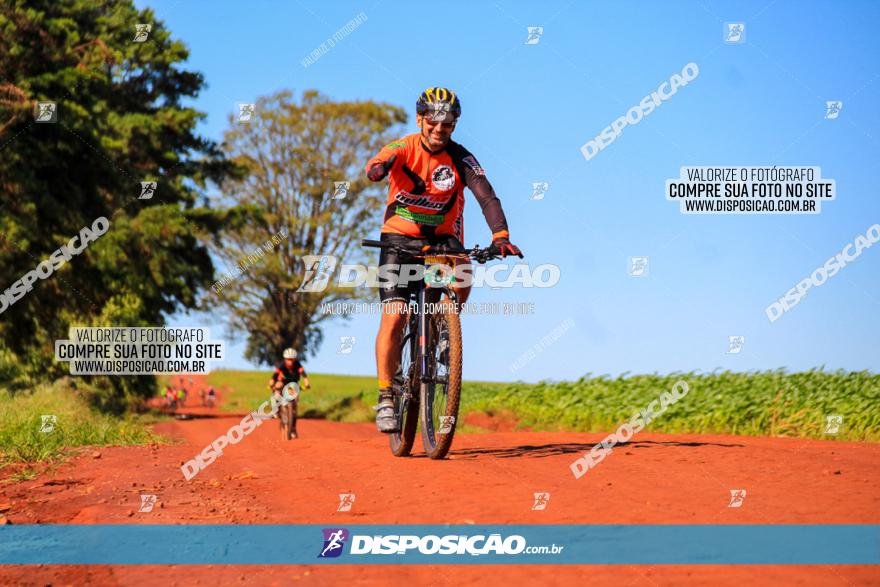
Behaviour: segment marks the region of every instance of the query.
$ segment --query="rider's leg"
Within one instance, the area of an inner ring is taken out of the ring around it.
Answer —
[[[376,341],[376,351],[379,392],[379,402],[376,408],[377,412],[376,421],[378,429],[383,432],[397,432],[398,426],[394,413],[393,395],[391,391],[393,377],[399,365],[401,340],[407,314],[408,303],[401,299],[392,299],[382,303],[382,313],[379,330]]]
[[[272,410],[272,418],[276,419],[280,417],[279,412],[279,406],[281,397],[281,393],[273,389],[270,393],[270,399]]]
[[[381,251],[379,259],[380,266],[392,268],[392,274],[408,278],[382,284],[379,291],[382,309],[379,333],[376,340],[376,353],[379,394],[379,403],[375,408],[377,429],[382,432],[395,432],[400,429],[394,411],[394,396],[392,390],[392,381],[399,364],[402,335],[406,321],[410,298],[415,289],[412,278],[420,278],[417,271],[413,272],[413,265],[424,265],[423,261],[412,258],[399,256],[395,251],[386,248]],[[385,242],[403,241],[410,245],[419,242],[405,236],[390,234],[382,234],[381,240]]]
[[[401,340],[406,319],[407,304],[401,300],[393,300],[382,303],[382,313],[379,330],[376,341],[377,370],[380,388],[391,387],[391,382],[399,364]]]

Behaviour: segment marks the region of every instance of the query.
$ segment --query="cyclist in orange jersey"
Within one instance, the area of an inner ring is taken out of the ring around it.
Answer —
[[[475,156],[450,138],[461,113],[461,104],[457,95],[446,87],[427,88],[417,99],[417,124],[420,131],[386,145],[366,166],[367,176],[374,182],[389,178],[389,191],[380,238],[384,241],[404,241],[415,244],[444,244],[461,248],[464,240],[463,216],[465,187],[469,188],[476,198],[492,233],[493,245],[501,256],[514,255],[522,256],[520,250],[510,242],[507,222],[500,202]],[[398,432],[398,424],[393,412],[393,397],[391,382],[399,362],[401,340],[410,290],[406,284],[384,286],[380,291],[383,310],[376,346],[379,393],[376,422],[380,432]],[[420,264],[423,260],[400,257],[395,253],[384,248],[380,254],[380,264]],[[469,288],[461,287],[457,293],[458,302],[464,303],[469,295]]]

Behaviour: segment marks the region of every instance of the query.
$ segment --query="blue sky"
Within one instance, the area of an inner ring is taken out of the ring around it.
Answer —
[[[428,85],[453,87],[462,99],[463,115],[453,137],[476,154],[503,203],[514,240],[533,264],[556,263],[561,267],[561,282],[553,289],[474,290],[471,302],[535,302],[533,316],[465,316],[465,378],[497,381],[577,378],[583,374],[772,369],[801,370],[816,366],[878,371],[880,311],[880,245],[870,249],[772,324],[763,309],[880,219],[875,173],[880,135],[877,24],[880,4],[869,2],[708,2],[445,3],[426,6],[388,0],[362,3],[248,2],[195,2],[176,0],[145,2],[190,49],[189,68],[204,72],[209,86],[194,103],[208,115],[200,131],[219,140],[235,105],[281,89],[317,89],[337,100],[370,99],[398,104],[412,111],[416,96]],[[837,184],[838,195],[815,216],[685,215],[664,197],[664,183],[686,165],[817,166]],[[374,375],[374,340],[379,317],[364,315],[327,325],[323,348],[306,362],[312,371]],[[588,162],[578,149],[690,61],[699,64],[699,76]],[[361,11],[368,20],[308,68],[299,62]],[[507,366],[567,318],[575,325],[515,374]],[[490,236],[475,200],[469,195],[465,215],[467,245],[485,244]],[[723,43],[724,22],[745,22],[745,44]],[[229,339],[227,368],[252,368],[242,357],[243,341]],[[216,337],[224,331],[209,318],[195,314],[175,316],[171,323],[214,327]],[[649,256],[649,275],[637,279],[626,274],[631,256]],[[838,119],[824,120],[826,99],[844,102]],[[530,200],[532,182],[551,184],[544,200]],[[729,335],[746,336],[740,354],[727,354]],[[352,354],[337,354],[340,336],[356,336]],[[529,25],[545,27],[538,44],[525,45]]]

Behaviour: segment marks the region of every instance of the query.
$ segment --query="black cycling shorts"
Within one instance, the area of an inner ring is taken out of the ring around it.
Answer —
[[[426,238],[419,238],[389,233],[382,233],[380,238],[381,242],[391,242],[408,244],[410,246],[439,245],[445,245],[450,247],[463,248],[459,240],[453,235],[442,235]],[[396,300],[408,302],[416,287],[416,282],[411,281],[406,284],[391,284],[384,286],[380,285],[379,290],[381,302]],[[424,258],[416,258],[409,255],[401,256],[391,249],[383,248],[380,252],[379,262],[380,266],[388,264],[404,265],[408,264],[417,265],[424,265]],[[436,303],[439,299],[441,290],[436,288],[429,288],[428,303]]]

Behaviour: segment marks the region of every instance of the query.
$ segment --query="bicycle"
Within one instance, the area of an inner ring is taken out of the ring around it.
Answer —
[[[432,275],[433,284],[429,289],[424,278],[418,281],[411,300],[408,305],[410,315],[405,324],[402,340],[400,365],[392,381],[392,391],[400,432],[389,433],[391,453],[398,457],[409,456],[413,447],[417,427],[420,419],[422,441],[426,454],[432,459],[443,459],[451,448],[456,427],[460,400],[462,363],[462,342],[457,297],[449,277],[437,279],[438,271]],[[499,258],[492,247],[455,248],[442,245],[423,247],[364,239],[361,244],[366,247],[389,248],[399,254],[425,259],[426,267],[439,264],[450,267],[449,258],[470,259],[482,263]],[[440,312],[426,313],[430,289],[446,295],[446,300],[439,304]]]
[[[300,387],[297,382],[292,382],[285,385],[280,392],[280,396],[276,401],[280,402],[280,406],[276,405],[279,412],[279,418],[282,440],[289,440],[293,438],[297,438],[296,427],[296,417],[294,409],[300,392]],[[272,388],[272,394],[277,393]]]

